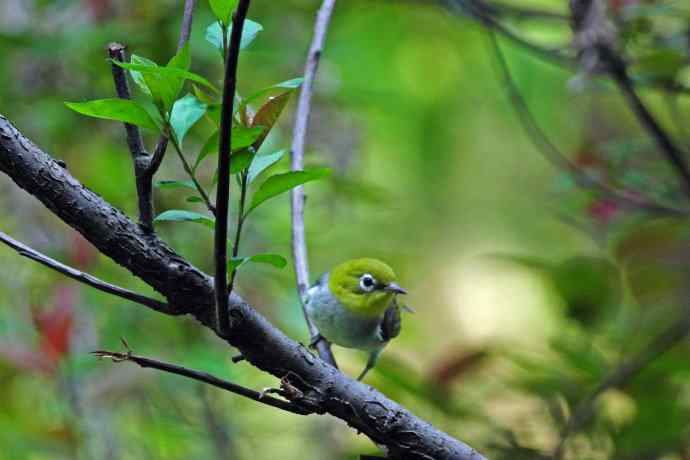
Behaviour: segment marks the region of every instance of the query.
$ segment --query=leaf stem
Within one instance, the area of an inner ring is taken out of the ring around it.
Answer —
[[[166,137],[168,137],[172,143],[173,147],[181,161],[185,171],[189,176],[198,192],[201,196],[208,209],[212,214],[216,215],[216,207],[212,204],[208,195],[202,186],[198,181],[193,170],[182,153],[181,148],[176,138],[172,133],[171,127],[168,121],[166,123],[165,129],[166,133]]]
[[[237,221],[235,237],[233,245],[232,256],[234,258],[238,257],[239,253],[240,239],[244,221],[245,221],[245,216],[244,212],[248,185],[248,168],[241,172],[240,185],[240,194],[239,205],[237,215]],[[232,292],[237,269],[235,266],[231,272],[228,293]]]

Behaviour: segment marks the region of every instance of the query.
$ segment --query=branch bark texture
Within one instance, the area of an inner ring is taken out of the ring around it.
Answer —
[[[214,310],[213,280],[177,254],[155,235],[147,234],[124,214],[83,185],[56,161],[21,134],[4,116],[0,115],[0,171],[8,175],[15,183],[38,199],[67,224],[78,231],[104,254],[143,280],[168,299],[168,307],[162,312],[173,315],[191,314],[200,322],[217,333]],[[239,296],[231,294],[229,300],[230,329],[224,340],[238,349],[252,365],[286,381],[300,392],[293,402],[312,406],[315,412],[330,414],[343,420],[378,444],[387,447],[392,458],[417,459],[482,460],[483,456],[467,445],[430,425],[371,387],[348,377],[309,352],[306,347],[292,340],[276,328]]]

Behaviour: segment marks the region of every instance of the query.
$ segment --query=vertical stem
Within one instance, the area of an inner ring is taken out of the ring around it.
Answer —
[[[233,245],[232,256],[234,258],[238,257],[239,253],[240,239],[244,221],[245,220],[244,211],[246,199],[246,195],[248,184],[248,171],[246,170],[241,173],[240,188],[240,195],[237,218],[236,232]],[[236,274],[236,268],[234,268],[231,273],[228,293],[232,292],[233,287]]]
[[[305,68],[304,81],[300,94],[293,133],[293,140],[291,148],[291,170],[296,171],[304,169],[304,147],[310,112],[314,81],[325,39],[326,33],[335,4],[335,0],[324,0],[317,14],[313,38],[310,47]],[[292,232],[292,248],[297,287],[306,323],[312,338],[318,337],[318,330],[309,317],[304,304],[305,295],[309,285],[309,273],[304,221],[304,205],[305,199],[303,187],[299,186],[291,190]],[[324,340],[318,340],[316,344],[317,350],[322,359],[337,368],[329,343]]]
[[[240,44],[244,23],[251,0],[240,0],[237,9],[234,14],[229,48],[225,66],[225,74],[222,101],[218,164],[218,182],[216,200],[216,218],[214,254],[215,258],[215,274],[216,326],[220,335],[227,336],[229,329],[227,261],[228,212],[230,191],[231,142],[234,98],[236,89],[236,78]]]

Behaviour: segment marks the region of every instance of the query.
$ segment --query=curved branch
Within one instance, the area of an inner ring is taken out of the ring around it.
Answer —
[[[103,281],[87,273],[81,271],[57,261],[12,238],[4,233],[0,231],[0,241],[15,250],[20,255],[26,257],[80,282],[95,288],[99,290],[140,304],[146,306],[155,310],[164,312],[169,309],[168,305],[163,302],[136,293],[115,285]]]
[[[132,354],[132,351],[122,352],[112,352],[104,350],[97,350],[90,353],[98,357],[109,359],[116,363],[126,361],[130,361],[138,365],[143,368],[150,368],[181,376],[208,384],[266,405],[300,415],[307,415],[312,412],[293,403],[272,397],[265,394],[217,377],[208,373],[191,369],[181,366],[145,357]]]
[[[311,100],[313,92],[313,85],[324,43],[327,29],[335,4],[335,0],[324,0],[318,12],[313,37],[308,54],[304,75],[304,80],[301,90],[297,108],[291,148],[291,171],[304,170],[304,149],[306,134],[311,108]],[[337,368],[337,364],[331,350],[329,343],[319,335],[319,331],[308,316],[304,303],[305,296],[310,283],[304,221],[304,206],[305,198],[303,186],[292,188],[291,195],[292,249],[297,287],[302,309],[309,332],[320,357],[325,361]]]
[[[164,313],[171,314],[189,313],[204,325],[219,335],[215,321],[213,280],[177,254],[155,235],[146,234],[123,213],[84,186],[56,161],[26,138],[4,117],[0,114],[0,169],[22,188],[33,195],[66,223],[78,231],[104,254],[143,280],[167,298],[170,303]],[[252,365],[288,382],[302,393],[304,398],[323,412],[339,418],[380,445],[387,446],[391,456],[413,460],[417,459],[480,460],[485,458],[471,447],[439,430],[371,387],[346,376],[311,353],[303,345],[291,340],[236,294],[231,294],[229,301],[230,330],[224,339],[231,345],[237,348]]]

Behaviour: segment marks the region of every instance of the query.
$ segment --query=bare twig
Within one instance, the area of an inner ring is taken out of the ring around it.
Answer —
[[[261,392],[256,391],[219,378],[208,373],[194,370],[173,364],[153,359],[135,355],[131,351],[123,352],[112,352],[104,350],[97,350],[91,353],[100,358],[107,358],[115,362],[131,361],[144,368],[151,368],[182,376],[217,387],[222,389],[245,397],[269,406],[287,411],[295,414],[304,415],[311,413],[310,411],[293,403],[269,396],[265,395]]]
[[[153,232],[153,205],[151,180],[146,178],[146,173],[149,155],[145,149],[139,128],[135,125],[124,123],[126,133],[127,143],[132,159],[134,170],[138,201],[139,217],[139,222],[143,229],[149,232]],[[122,99],[131,99],[130,93],[124,69],[112,62],[111,66],[114,83],[118,97]],[[126,47],[118,43],[111,43],[108,47],[108,52],[111,59],[118,62],[127,62]]]
[[[26,257],[80,282],[107,293],[141,304],[156,310],[166,312],[170,310],[166,303],[141,295],[115,285],[108,283],[88,274],[66,265],[51,258],[14,239],[0,231],[0,241],[15,250],[20,255]]]
[[[588,396],[578,403],[562,432],[560,441],[553,455],[553,460],[559,460],[563,456],[566,442],[569,437],[589,422],[594,415],[595,411],[594,405],[598,398],[607,390],[624,386],[634,378],[639,372],[682,340],[687,337],[690,332],[690,316],[687,311],[679,320],[659,335],[641,352],[636,356],[627,360],[610,373]]]
[[[304,147],[310,112],[314,81],[323,47],[331,15],[335,5],[335,0],[324,0],[317,14],[314,32],[305,67],[304,80],[298,102],[291,149],[291,170],[296,171],[304,169]],[[304,206],[305,198],[303,186],[298,186],[291,190],[292,248],[297,288],[305,320],[312,339],[320,337],[318,330],[309,317],[304,304],[305,295],[309,286],[309,273],[304,221]],[[327,341],[322,338],[314,343],[320,356],[325,361],[337,368],[337,364]]]
[[[557,168],[567,172],[579,186],[597,190],[612,199],[619,203],[656,214],[685,215],[690,214],[690,209],[685,209],[666,204],[660,203],[636,190],[620,190],[583,170],[567,158],[549,139],[537,123],[514,81],[507,63],[498,43],[495,33],[490,29],[486,31],[492,51],[496,59],[498,69],[500,73],[520,121],[531,140],[545,158],[549,162]]]
[[[196,0],[185,0],[183,16],[177,48],[178,53],[183,49],[185,45],[189,40],[191,33],[193,22],[193,16]],[[158,141],[154,150],[154,154],[148,166],[146,173],[150,182],[162,163],[167,149],[169,138],[169,134],[163,133],[159,137]]]
[[[250,0],[240,0],[233,17],[229,49],[225,64],[225,72],[221,111],[221,119],[219,139],[218,173],[218,181],[216,199],[217,212],[216,217],[214,248],[215,256],[215,277],[216,317],[218,329],[222,335],[227,334],[229,327],[227,282],[227,250],[228,216],[230,193],[230,177],[233,109],[236,87],[237,70],[241,39],[244,23],[250,4]]]
[[[496,32],[523,48],[557,65],[568,68],[574,68],[576,64],[575,58],[561,51],[561,50],[548,48],[530,41],[517,34],[497,19],[496,10],[493,11],[491,6],[479,0],[442,0],[452,11],[459,13],[463,13],[476,20],[488,29]]]
[[[617,54],[607,45],[603,44],[597,46],[598,55],[606,65],[608,71],[622,93],[628,104],[642,126],[655,141],[681,180],[681,185],[685,194],[690,198],[690,171],[685,154],[673,141],[670,136],[652,114],[638,95],[634,85],[629,77],[626,64],[621,57]]]

